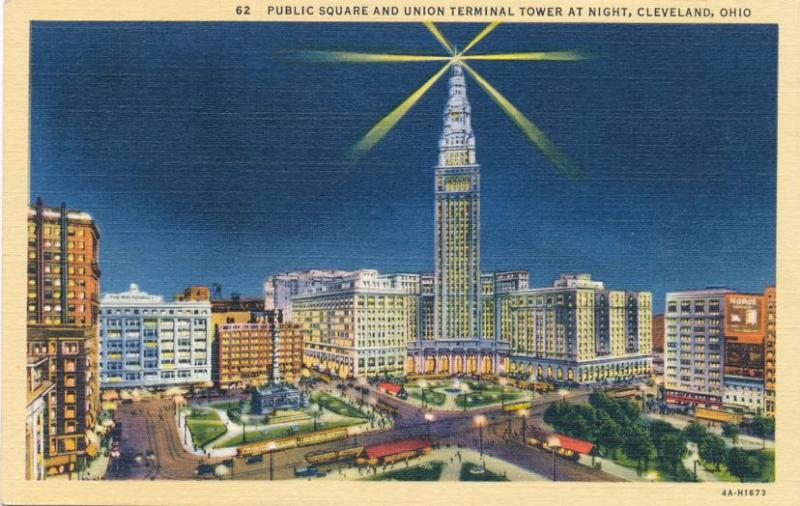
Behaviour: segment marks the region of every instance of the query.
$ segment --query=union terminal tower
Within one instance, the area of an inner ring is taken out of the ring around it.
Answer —
[[[471,108],[467,98],[465,77],[461,65],[455,63],[449,81],[449,96],[444,111],[444,125],[439,144],[439,157],[435,172],[435,245],[434,298],[434,339],[423,338],[409,343],[409,356],[413,359],[414,373],[469,374],[495,374],[509,352],[509,344],[495,340],[495,332],[484,332],[480,257],[480,168],[476,159],[475,139],[471,124]]]

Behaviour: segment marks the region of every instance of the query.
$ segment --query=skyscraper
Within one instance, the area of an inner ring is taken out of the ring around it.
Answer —
[[[483,339],[482,318],[480,256],[480,168],[476,161],[475,139],[471,124],[471,108],[467,98],[465,77],[461,65],[454,64],[449,82],[449,97],[443,113],[444,125],[439,144],[439,159],[435,171],[435,260],[434,283],[434,340],[420,339],[410,344],[409,354],[414,359],[414,371],[429,373],[491,373],[496,371],[498,363],[494,335]]]
[[[47,362],[47,380],[53,384],[46,405],[46,444],[43,440],[44,464],[48,474],[78,470],[87,457],[94,457],[100,449],[93,430],[99,410],[98,340],[97,335],[100,271],[98,264],[99,232],[92,217],[85,212],[68,209],[64,203],[58,208],[47,207],[39,198],[28,214],[28,252],[27,341],[29,362],[36,363]]]

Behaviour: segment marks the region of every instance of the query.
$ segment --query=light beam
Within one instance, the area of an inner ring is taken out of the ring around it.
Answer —
[[[470,66],[465,62],[460,63],[479,84],[523,132],[559,170],[562,174],[571,179],[579,179],[582,175],[582,170],[557,147],[547,137],[536,125],[529,120],[506,98]]]
[[[489,24],[471,41],[468,44],[460,53],[460,55],[463,55],[478,43],[484,38],[501,23],[497,21]]]
[[[421,86],[410,95],[398,106],[383,118],[363,136],[350,152],[350,157],[355,160],[359,158],[377,144],[402,118],[449,68],[453,63],[452,59],[448,58],[449,62],[433,75]]]
[[[398,54],[363,53],[359,52],[323,51],[300,51],[295,53],[302,58],[310,61],[319,62],[326,62],[337,63],[341,62],[352,63],[402,62],[448,61],[452,57],[444,56],[412,55]]]
[[[454,55],[454,48],[450,43],[438,29],[433,22],[424,22],[423,24],[428,28],[440,43],[448,52],[449,54]]]
[[[588,58],[588,56],[582,53],[574,51],[552,51],[548,52],[534,52],[504,53],[461,56],[461,60],[518,60],[541,61],[580,61]]]

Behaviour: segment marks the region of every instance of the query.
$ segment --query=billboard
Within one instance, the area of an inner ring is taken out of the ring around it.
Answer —
[[[752,344],[727,341],[725,349],[724,374],[749,378],[763,378],[764,374],[764,353],[763,344]]]
[[[738,294],[726,294],[725,303],[724,330],[727,342],[734,342],[755,344],[763,342],[765,324],[764,299],[762,295]]]

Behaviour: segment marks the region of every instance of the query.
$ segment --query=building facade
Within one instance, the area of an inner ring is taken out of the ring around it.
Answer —
[[[207,383],[211,381],[211,304],[207,301],[165,302],[162,297],[140,291],[137,285],[132,284],[129,291],[115,294],[106,294],[101,301],[100,333],[102,346],[101,361],[101,387],[114,389],[164,387]]]
[[[215,384],[222,388],[255,386],[259,387],[269,382],[292,381],[299,379],[303,365],[303,334],[299,325],[291,322],[282,322],[279,310],[253,313],[249,322],[243,323],[224,323],[217,326],[214,350],[217,365],[213,371]]]
[[[664,373],[664,349],[665,327],[665,318],[664,314],[654,315],[652,322],[653,350],[653,375],[663,379]]]
[[[665,368],[665,378],[664,383],[667,402],[680,405],[713,408],[721,408],[723,401],[723,381],[725,299],[733,291],[725,288],[712,288],[712,289],[672,292],[666,293]]]
[[[29,357],[27,364],[26,404],[27,412],[25,431],[26,451],[25,478],[40,480],[45,478],[45,461],[49,444],[49,429],[48,414],[55,411],[55,398],[52,394],[55,386],[49,379],[49,359],[45,353],[39,358]]]
[[[330,282],[339,281],[353,274],[351,271],[335,270],[311,269],[312,270],[294,271],[276,274],[269,277],[265,280],[264,289],[265,294],[263,310],[282,310],[284,321],[292,321],[292,298],[301,295],[307,294],[314,288]]]
[[[292,301],[295,326],[294,330],[304,335],[303,360],[305,365],[343,378],[363,376],[396,376],[404,373],[408,337],[417,335],[419,318],[418,307],[419,276],[410,274],[380,275],[375,270],[360,270],[341,280],[314,287],[310,293],[294,297]]]
[[[776,355],[776,286],[770,286],[765,289],[764,295],[766,308],[765,357],[764,369],[765,373],[764,382],[764,411],[767,416],[775,416]]]
[[[98,451],[93,441],[93,430],[99,410],[99,393],[97,325],[100,275],[98,252],[100,234],[91,216],[85,212],[68,209],[64,203],[58,208],[46,207],[39,198],[34,206],[28,210],[27,323],[27,354],[29,363],[46,363],[48,382],[53,385],[46,398],[32,399],[30,404],[33,442],[42,419],[46,420],[45,439],[42,444],[44,466],[48,474],[72,471]],[[28,455],[32,465],[38,465],[40,455]],[[41,477],[40,469],[31,469],[33,476]]]
[[[765,356],[764,352],[767,315],[764,296],[760,294],[731,293],[725,296],[724,323],[724,336],[725,334],[723,361],[723,405],[740,408],[752,412],[762,412],[764,408],[765,364]]]
[[[429,373],[456,373],[491,374],[497,372],[507,347],[493,336],[486,337],[483,323],[484,303],[480,259],[480,168],[476,159],[475,139],[471,123],[471,107],[467,98],[466,83],[462,67],[456,63],[452,68],[448,89],[448,100],[443,113],[443,129],[439,144],[439,160],[435,169],[434,188],[435,224],[433,293],[433,339],[425,339],[423,333],[409,344],[409,357],[408,372],[420,374]]]
[[[47,360],[49,380],[53,385],[47,410],[47,441],[45,463],[48,474],[54,474],[75,471],[85,463],[85,458],[96,456],[98,449],[93,433],[100,409],[99,397],[98,356],[96,328],[61,324],[56,325],[36,324],[28,326],[27,353],[30,361]]]
[[[536,380],[580,384],[629,379],[649,375],[652,367],[652,297],[650,293],[606,289],[602,282],[593,280],[589,274],[565,274],[556,280],[553,287],[515,291],[500,295],[500,338],[510,343],[511,351],[509,373]]]

